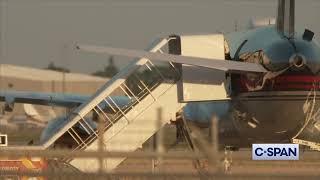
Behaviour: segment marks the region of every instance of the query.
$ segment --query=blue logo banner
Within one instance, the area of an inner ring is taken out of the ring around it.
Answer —
[[[252,144],[252,160],[299,160],[299,145],[297,144]]]

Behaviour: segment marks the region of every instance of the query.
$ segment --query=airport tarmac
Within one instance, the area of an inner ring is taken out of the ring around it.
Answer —
[[[220,152],[219,160],[216,167],[217,173],[227,177],[242,177],[246,179],[245,177],[259,177],[276,178],[295,177],[300,178],[305,177],[312,178],[320,176],[320,152],[312,151],[301,152],[300,155],[301,159],[297,161],[255,161],[251,160],[251,149],[243,149],[232,153],[232,155],[227,158],[230,164],[228,166],[225,160],[224,152]],[[121,173],[127,172],[136,173],[147,173],[158,172],[172,174],[190,174],[190,176],[198,176],[198,178],[208,178],[209,169],[208,160],[204,159],[200,159],[200,164],[197,164],[197,161],[189,160],[181,160],[163,159],[160,164],[156,159],[156,167],[153,166],[153,160],[127,159],[114,171]],[[169,151],[175,151],[174,149]]]
[[[296,161],[256,161],[252,160],[252,155],[251,148],[243,148],[237,151],[219,151],[218,160],[214,168],[218,174],[237,177],[245,176],[252,177],[258,176],[269,177],[285,177],[289,176],[296,177],[315,177],[320,176],[320,153],[317,151],[313,151],[301,146],[300,147],[300,159]],[[197,159],[193,160],[187,159],[160,159],[140,159],[128,158],[119,165],[115,171],[115,172],[120,173],[128,172],[135,173],[149,173],[156,172],[176,174],[189,174],[193,176],[198,176],[206,179],[209,172],[209,164],[208,159]],[[183,153],[190,152],[190,149],[185,142],[181,142],[173,145],[166,145],[166,152]],[[173,135],[174,130],[172,126],[168,126],[165,134],[169,134]],[[147,151],[151,149],[145,148],[136,151]],[[166,143],[170,141],[170,139],[166,139]]]

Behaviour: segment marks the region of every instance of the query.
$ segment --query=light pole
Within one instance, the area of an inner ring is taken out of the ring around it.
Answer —
[[[2,65],[6,60],[7,56],[6,52],[6,43],[7,21],[7,16],[8,0],[1,0],[0,9],[0,46],[0,55],[1,59],[0,68],[0,87],[2,91],[5,88],[3,84],[3,78],[2,74],[3,69]]]
[[[1,0],[0,3],[1,3],[0,6],[0,60],[0,87],[2,92],[4,88],[5,88],[3,84],[3,78],[2,74],[3,68],[2,64],[6,61],[6,40],[7,22],[7,14],[8,0]],[[2,141],[4,137],[4,136],[1,135],[1,124],[0,127],[0,134],[1,138],[2,138],[1,143],[2,145]],[[6,139],[6,134],[5,136]]]
[[[62,93],[65,94],[67,90],[66,87],[66,74],[68,63],[67,63],[69,56],[68,57],[68,52],[69,48],[68,47],[68,43],[64,43],[62,46],[61,53],[61,59],[63,62],[62,61],[63,66],[62,73]]]

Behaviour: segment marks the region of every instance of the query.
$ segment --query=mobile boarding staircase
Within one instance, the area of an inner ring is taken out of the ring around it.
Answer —
[[[178,103],[176,81],[179,76],[179,72],[172,63],[167,63],[168,67],[165,73],[160,70],[149,60],[143,58],[133,61],[124,68],[96,92],[89,101],[83,104],[70,113],[67,124],[61,128],[42,145],[44,149],[52,147],[63,136],[69,135],[76,145],[76,147],[72,147],[73,150],[80,150],[91,151],[98,150],[99,139],[99,135],[103,133],[104,149],[108,151],[133,151],[141,147],[144,142],[157,132],[160,127],[158,122],[159,118],[158,109],[161,108],[161,126],[165,124],[171,119],[175,117],[176,112],[182,108],[183,104]],[[95,158],[75,158],[68,161],[70,164],[82,171],[89,172],[99,170],[99,161]],[[125,158],[104,159],[103,164],[103,170],[111,170],[121,163]],[[99,118],[103,120],[103,132],[99,133],[98,128],[93,127],[87,120],[92,118],[93,114],[97,114]],[[153,52],[162,52],[161,48],[165,47],[171,39],[169,38],[160,40],[150,51]],[[126,96],[130,101],[125,105],[118,104],[114,97],[119,96],[120,91],[122,96]],[[142,72],[147,72],[149,80],[138,75]],[[107,113],[103,107],[109,107],[112,113]],[[79,127],[84,130],[86,134],[79,134]]]

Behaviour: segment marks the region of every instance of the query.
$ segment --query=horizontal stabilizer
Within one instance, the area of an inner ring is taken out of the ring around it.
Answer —
[[[198,66],[216,69],[226,71],[254,72],[268,72],[262,65],[254,63],[239,62],[226,60],[216,59],[210,59],[194,57],[176,55],[160,53],[150,52],[138,50],[132,50],[116,48],[106,47],[87,45],[78,45],[76,48],[83,51],[94,53],[99,53],[116,55],[123,56],[131,57],[144,58],[161,61],[171,62],[185,64]]]

